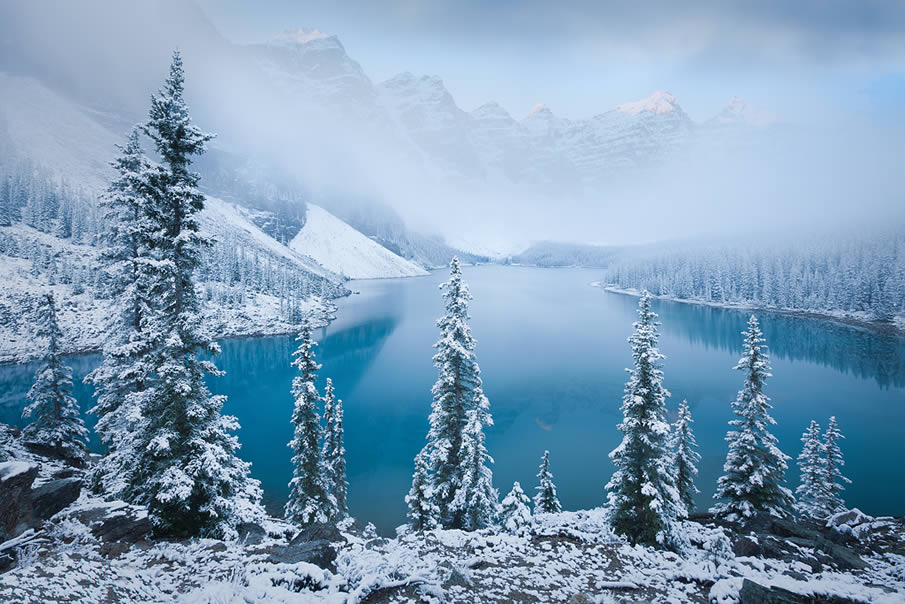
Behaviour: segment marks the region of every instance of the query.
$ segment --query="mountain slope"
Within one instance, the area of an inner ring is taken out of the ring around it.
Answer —
[[[405,277],[428,274],[424,269],[397,255],[360,233],[319,206],[308,204],[307,216],[305,225],[299,233],[290,243],[289,248],[295,252],[312,258],[327,269],[353,279]]]

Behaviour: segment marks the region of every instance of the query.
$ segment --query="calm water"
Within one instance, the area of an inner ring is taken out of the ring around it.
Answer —
[[[621,397],[631,353],[627,341],[638,300],[588,286],[600,271],[487,266],[463,269],[475,298],[471,310],[478,357],[496,426],[487,430],[496,486],[505,494],[515,479],[532,490],[540,457],[547,448],[562,502],[570,510],[600,505],[612,468],[606,454],[618,444]],[[353,282],[352,289],[361,292],[341,301],[337,320],[317,334],[321,377],[331,376],[344,403],[350,505],[353,515],[387,533],[403,521],[414,456],[423,444],[435,371],[431,359],[442,302],[437,289],[445,274],[413,279]],[[800,436],[812,417],[825,426],[828,417],[835,414],[847,438],[843,443],[848,475],[854,480],[847,493],[848,503],[872,514],[905,515],[905,340],[820,321],[760,313],[772,358],[774,377],[768,382],[781,448],[794,458],[800,450]],[[731,370],[739,356],[747,313],[675,303],[654,303],[662,322],[661,348],[665,355],[665,381],[673,410],[682,398],[688,398],[702,455],[699,505],[708,505],[726,452],[724,437],[731,414],[729,405],[742,383],[742,373]],[[218,363],[227,376],[211,379],[212,390],[229,396],[225,410],[240,417],[242,455],[253,463],[253,474],[262,481],[269,507],[277,512],[284,503],[291,471],[289,452],[292,368],[288,365],[295,344],[288,336],[226,340]],[[17,424],[35,364],[0,366],[0,421]],[[78,380],[100,361],[97,354],[70,358]],[[75,391],[84,409],[89,405],[90,390],[79,384]],[[793,488],[798,478],[793,464],[788,477]]]

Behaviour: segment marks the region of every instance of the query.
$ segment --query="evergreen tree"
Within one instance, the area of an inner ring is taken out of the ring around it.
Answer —
[[[293,477],[290,483],[290,496],[285,508],[285,518],[298,526],[307,526],[316,522],[327,522],[332,516],[319,449],[321,429],[317,408],[320,398],[315,385],[316,373],[320,366],[316,363],[313,348],[317,343],[313,341],[310,320],[307,316],[303,319],[301,330],[297,340],[300,344],[294,354],[295,358],[292,363],[300,372],[293,380],[292,391],[295,402],[291,421],[294,427],[294,436],[288,445],[292,450]]]
[[[746,373],[744,385],[732,407],[737,418],[729,422],[735,429],[728,432],[726,438],[729,448],[724,467],[725,475],[719,478],[715,499],[726,499],[712,507],[713,512],[731,522],[740,522],[761,511],[780,517],[789,517],[795,499],[790,490],[782,486],[789,457],[779,450],[776,438],[767,429],[776,421],[769,415],[770,403],[763,390],[767,378],[771,376],[766,348],[757,318],[752,315],[748,323],[748,330],[744,333],[744,355],[735,368]]]
[[[521,535],[530,527],[532,518],[531,512],[529,507],[530,501],[517,480],[508,495],[502,500],[500,518],[503,529],[512,534]]]
[[[672,476],[672,464],[668,449],[669,424],[665,421],[665,398],[670,395],[662,385],[663,376],[659,361],[663,358],[657,347],[657,316],[651,309],[651,295],[645,291],[639,302],[639,321],[634,323],[634,333],[630,338],[634,368],[626,385],[622,408],[624,419],[618,429],[624,434],[621,444],[609,454],[617,469],[606,486],[611,510],[611,523],[614,531],[627,537],[632,544],[644,544],[654,546],[675,546],[674,526],[678,517],[686,515]]]
[[[535,489],[537,492],[534,497],[534,513],[557,513],[563,510],[557,496],[557,490],[553,480],[553,476],[549,468],[549,451],[545,450],[538,474],[539,484]]]
[[[462,471],[461,481],[449,506],[452,526],[466,530],[475,530],[488,527],[495,523],[498,515],[498,492],[492,487],[492,473],[487,464],[493,462],[492,458],[487,454],[483,426],[492,424],[489,414],[489,402],[479,386],[475,392],[475,401],[472,408],[466,412],[466,421],[462,437],[462,445],[459,451],[459,466]]]
[[[139,452],[131,487],[134,501],[146,504],[157,535],[230,537],[235,534],[235,524],[261,511],[258,505],[261,493],[258,481],[249,478],[250,465],[236,456],[239,444],[232,432],[240,427],[234,417],[220,415],[225,397],[212,395],[204,383],[204,375],[222,375],[213,362],[202,357],[219,353],[219,346],[200,329],[199,301],[192,278],[199,265],[200,250],[211,242],[199,233],[198,213],[203,209],[204,197],[197,188],[199,176],[190,170],[193,155],[202,154],[209,136],[192,124],[183,96],[184,80],[181,56],[176,51],[163,89],[152,98],[148,120],[142,130],[150,137],[162,162],[151,177],[157,193],[144,209],[149,219],[153,261],[149,272],[148,297],[155,305],[147,320],[149,333],[156,343],[150,362],[154,379],[142,407],[143,425],[134,447]]]
[[[798,463],[800,470],[800,485],[796,488],[797,506],[801,513],[814,518],[825,518],[829,515],[824,506],[824,498],[827,482],[825,453],[824,446],[820,438],[820,428],[816,421],[812,420],[809,427],[802,435],[803,448],[798,458]]]
[[[416,487],[421,477],[416,469],[411,492],[419,490],[430,494],[431,502],[427,505],[414,498],[420,509],[436,511],[438,523],[445,528],[464,528],[486,524],[492,501],[496,507],[496,496],[492,485],[491,474],[485,463],[491,461],[484,447],[483,426],[492,425],[488,401],[482,392],[480,372],[474,353],[475,342],[468,324],[467,304],[471,297],[463,280],[459,260],[453,257],[449,281],[442,285],[446,314],[436,322],[442,335],[435,345],[437,352],[433,359],[438,371],[438,378],[432,390],[433,398],[427,442],[421,455],[428,466],[427,474],[430,488]]]
[[[87,430],[80,416],[78,403],[72,395],[72,369],[64,365],[60,347],[62,332],[59,326],[53,295],[48,293],[42,297],[36,316],[37,336],[47,339],[47,350],[42,364],[36,372],[35,381],[26,396],[30,403],[23,411],[23,418],[31,418],[31,422],[23,430],[24,441],[47,447],[67,459],[83,459],[87,451]]]
[[[104,237],[106,244],[101,259],[114,309],[109,331],[111,335],[105,347],[103,363],[84,379],[95,386],[96,405],[89,411],[99,417],[94,429],[109,451],[93,468],[91,480],[94,489],[116,499],[128,497],[137,455],[135,437],[146,426],[141,409],[148,403],[146,396],[152,370],[150,354],[156,345],[147,328],[149,313],[148,278],[152,263],[150,252],[155,224],[148,219],[146,210],[156,194],[151,179],[153,167],[141,148],[138,128],[132,130],[120,157],[111,163],[118,173],[101,202],[106,226]]]
[[[347,499],[347,487],[345,465],[345,451],[343,443],[343,415],[342,400],[335,398],[332,380],[327,377],[324,395],[324,410],[325,430],[324,441],[321,455],[323,463],[327,493],[333,507],[331,519],[339,520],[348,516]]]
[[[412,486],[405,500],[409,508],[408,516],[409,520],[409,526],[415,531],[424,531],[436,528],[438,523],[439,511],[435,503],[430,482],[428,454],[424,448],[415,457],[415,470],[413,476]]]
[[[679,407],[677,419],[672,428],[672,442],[670,447],[673,457],[674,476],[680,499],[689,514],[694,508],[694,496],[700,492],[694,484],[694,477],[699,473],[696,464],[700,461],[701,457],[697,450],[697,444],[691,426],[692,420],[687,401],[683,400]]]
[[[831,416],[830,420],[822,442],[825,458],[825,488],[823,496],[823,506],[829,515],[847,509],[841,493],[845,490],[844,484],[850,484],[851,480],[844,476],[841,469],[844,465],[844,461],[839,443],[844,437],[838,427],[835,416]]]

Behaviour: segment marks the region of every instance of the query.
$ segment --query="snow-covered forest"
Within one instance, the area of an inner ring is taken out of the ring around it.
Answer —
[[[654,295],[719,304],[741,304],[755,307],[805,311],[857,318],[870,321],[891,322],[905,312],[905,232],[879,230],[875,233],[817,239],[808,237],[793,243],[772,241],[733,244],[653,246],[648,250],[622,254],[607,266],[604,282],[617,288],[648,290]]]
[[[93,259],[105,228],[105,218],[97,206],[97,197],[70,185],[26,159],[0,164],[0,227],[13,227],[0,232],[0,255],[27,261],[29,273],[34,277],[44,279],[50,285],[71,285],[73,294],[78,295],[88,288],[96,298],[104,299],[107,290],[98,263]],[[226,236],[204,252],[198,278],[204,285],[204,297],[222,306],[242,305],[247,293],[264,293],[278,298],[285,317],[296,324],[301,320],[298,301],[317,295],[327,299],[342,294],[343,289],[323,276],[306,272],[277,256],[245,245],[234,236]],[[42,236],[37,233],[54,237],[59,243]]]

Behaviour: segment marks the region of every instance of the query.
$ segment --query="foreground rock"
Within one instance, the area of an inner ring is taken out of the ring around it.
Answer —
[[[38,474],[38,466],[24,461],[10,461],[0,463],[0,543],[22,533],[30,526],[32,517],[32,485]]]
[[[285,546],[272,546],[269,550],[269,562],[277,564],[296,564],[300,562],[308,563],[336,573],[337,548],[347,541],[334,524],[318,523],[304,529]]]
[[[152,531],[152,526],[148,518],[146,509],[141,507],[127,504],[121,501],[107,502],[100,501],[77,505],[54,517],[54,521],[74,520],[88,527],[95,538],[107,542],[123,542],[133,544],[146,540]]]
[[[77,500],[81,492],[82,480],[76,477],[68,477],[50,481],[34,489],[31,496],[34,520],[47,520]]]
[[[776,586],[766,587],[745,578],[739,594],[739,604],[862,604],[863,601],[841,596],[816,593],[801,594]]]

